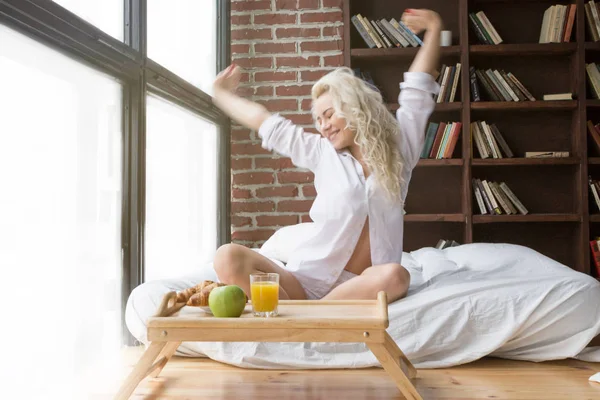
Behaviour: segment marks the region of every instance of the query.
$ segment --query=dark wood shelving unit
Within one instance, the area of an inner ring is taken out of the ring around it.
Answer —
[[[590,201],[588,190],[588,175],[600,180],[600,154],[593,154],[587,135],[586,120],[600,122],[600,100],[593,99],[588,89],[585,68],[586,62],[600,62],[600,42],[593,42],[587,31],[584,10],[584,0],[564,2],[577,4],[577,13],[570,43],[538,44],[544,10],[557,3],[547,0],[424,0],[417,6],[436,10],[443,18],[444,28],[453,31],[453,46],[442,48],[440,64],[452,65],[462,63],[461,75],[454,103],[438,103],[429,121],[436,122],[462,122],[462,133],[451,159],[421,159],[413,172],[406,202],[404,246],[406,252],[436,244],[439,239],[453,239],[461,243],[486,242],[514,243],[530,247],[574,269],[590,274],[592,269],[588,240],[593,236],[600,236],[600,213]],[[368,49],[350,20],[350,16],[360,13],[369,19],[400,18],[404,9],[416,6],[411,0],[344,0],[344,61],[347,66],[369,70],[391,112],[398,109],[399,82],[420,48]],[[470,95],[469,70],[471,66],[479,69],[498,68],[514,74],[535,97],[537,101],[503,102],[485,101],[473,102]],[[506,183],[530,212],[526,215],[481,215],[472,190],[472,177]],[[496,123],[517,158],[480,159],[470,133],[470,123],[481,120]],[[484,11],[504,41],[498,45],[480,45],[470,26],[468,12]],[[527,151],[569,151],[571,157],[530,159],[522,156]],[[575,100],[557,101],[543,101],[543,94],[573,92]]]

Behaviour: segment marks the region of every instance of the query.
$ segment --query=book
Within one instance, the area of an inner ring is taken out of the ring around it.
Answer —
[[[508,197],[521,214],[525,215],[528,214],[528,211],[518,198],[504,182],[500,182],[500,187]]]
[[[556,93],[554,94],[547,94],[543,95],[543,100],[551,101],[554,100],[573,100],[573,94],[571,93]]]
[[[555,151],[543,152],[537,151],[533,151],[531,152],[525,152],[525,157],[528,158],[560,158],[569,157],[569,152],[567,151]]]
[[[599,241],[597,240],[591,240],[590,242],[590,246],[592,254],[591,258],[595,266],[596,270],[597,276],[600,277],[600,250]]]
[[[477,77],[475,72],[475,68],[471,66],[469,69],[470,85],[470,90],[472,98],[472,101],[475,102],[481,101],[480,90],[479,86],[477,82]]]
[[[503,42],[502,38],[500,36],[496,30],[483,11],[480,11],[475,14],[476,16],[481,22],[484,28],[488,33],[493,42],[493,44],[499,44]]]
[[[377,47],[374,41],[368,33],[366,29],[363,25],[359,20],[357,16],[351,16],[351,21],[354,26],[358,32],[369,48],[373,48]]]

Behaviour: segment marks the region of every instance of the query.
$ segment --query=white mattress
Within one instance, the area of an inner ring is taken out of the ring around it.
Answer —
[[[407,297],[389,305],[390,334],[417,368],[438,368],[466,363],[488,355],[510,359],[536,361],[573,358],[600,363],[600,347],[584,349],[586,345],[600,332],[600,283],[591,277],[575,271],[526,247],[508,244],[470,244],[441,250],[426,248],[404,254],[403,264],[411,274],[411,283]],[[184,342],[178,350],[178,355],[203,356],[241,367],[256,368],[357,368],[379,366],[377,360],[363,344],[345,343],[224,343]],[[172,290],[181,290],[205,279],[217,279],[211,265],[205,265],[196,276],[146,283],[135,289],[128,301],[126,315],[127,327],[137,339],[146,344],[145,320],[155,312],[164,294]]]

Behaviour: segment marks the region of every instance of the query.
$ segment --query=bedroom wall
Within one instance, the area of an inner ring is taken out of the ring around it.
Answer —
[[[231,48],[233,61],[245,69],[240,94],[265,105],[272,112],[278,112],[310,132],[316,133],[310,113],[310,92],[312,84],[327,72],[343,64],[343,35],[342,0],[231,0]],[[260,245],[280,227],[310,221],[308,213],[315,196],[312,174],[305,170],[294,168],[288,158],[280,157],[262,149],[257,133],[234,125],[231,134],[232,208],[232,241],[252,247]]]

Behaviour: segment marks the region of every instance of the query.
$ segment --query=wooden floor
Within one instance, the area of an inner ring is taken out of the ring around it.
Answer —
[[[287,399],[324,399],[347,400],[354,399],[395,400],[403,397],[382,369],[376,368],[353,370],[293,371],[250,370],[233,367],[206,359],[173,357],[157,379],[142,381],[131,399],[239,399],[248,400]],[[521,362],[487,358],[477,362],[448,369],[420,370],[415,385],[425,400],[524,399],[565,400],[600,400],[600,384],[589,382],[588,378],[600,370],[600,363],[587,363],[573,360],[539,363]],[[122,368],[111,371],[109,380],[94,378],[95,385],[88,387],[87,399],[109,399],[116,393],[120,381],[136,362],[141,352],[134,348],[124,352]]]

